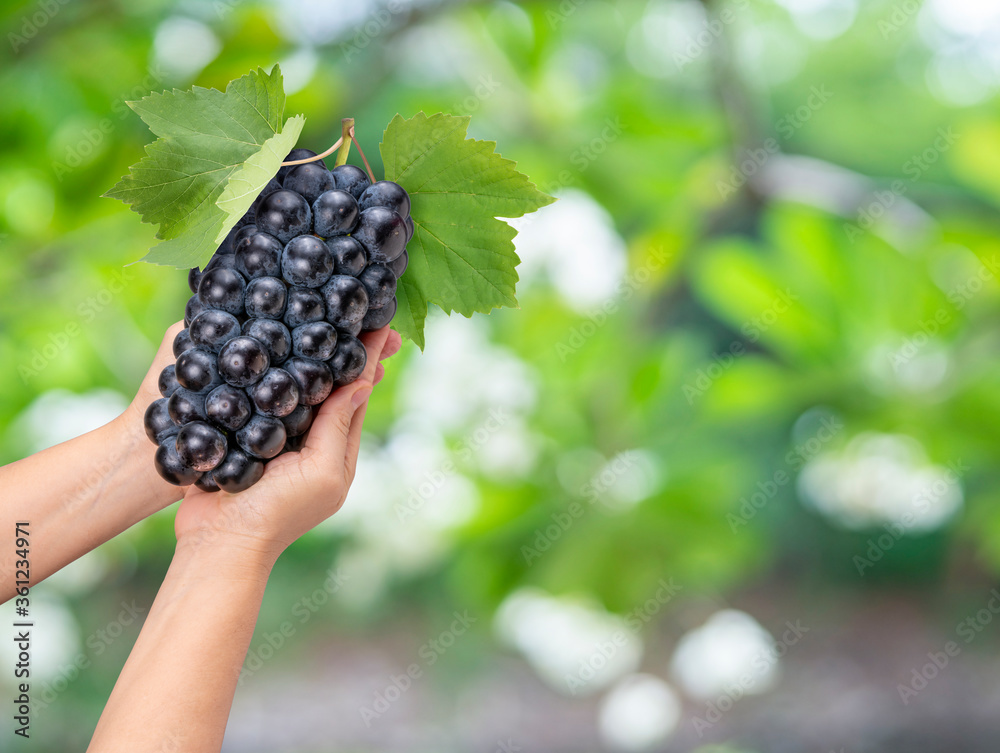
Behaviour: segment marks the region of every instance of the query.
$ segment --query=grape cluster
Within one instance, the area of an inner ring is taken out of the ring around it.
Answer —
[[[189,271],[190,298],[185,309],[185,327],[173,341],[174,362],[159,375],[160,398],[145,413],[145,432],[156,445],[155,468],[168,483],[236,493],[260,480],[267,460],[301,449],[317,408],[335,388],[355,381],[365,368],[367,355],[358,334],[388,325],[397,310],[396,286],[409,261],[405,247],[413,232],[409,197],[403,188],[389,180],[371,183],[363,169],[344,164],[329,171],[321,159],[295,166],[282,166],[203,269]],[[316,153],[298,148],[287,155],[286,162],[316,157]]]

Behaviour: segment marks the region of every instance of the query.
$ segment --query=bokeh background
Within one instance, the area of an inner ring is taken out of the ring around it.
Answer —
[[[41,0],[4,3],[0,21],[0,461],[8,462],[107,421],[128,403],[166,327],[180,317],[187,294],[184,272],[132,263],[152,244],[153,231],[119,203],[98,197],[140,156],[150,134],[123,102],[166,87],[222,86],[256,66],[283,65],[290,113],[309,117],[301,144],[320,150],[338,138],[340,117],[351,116],[377,171],[380,131],[396,111],[471,114],[471,134],[491,139],[558,202],[519,224],[520,308],[474,318],[432,316],[424,354],[407,345],[373,398],[358,478],[343,512],[291,548],[275,568],[230,721],[225,751],[684,751],[742,753],[995,750],[1000,703],[997,576],[1000,571],[1000,221],[1000,6],[987,0],[563,0],[559,2]],[[173,551],[170,508],[37,587],[36,712],[30,751],[82,751],[136,635]]]

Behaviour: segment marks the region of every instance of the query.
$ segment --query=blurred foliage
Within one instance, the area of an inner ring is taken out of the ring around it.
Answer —
[[[482,321],[489,343],[526,366],[537,398],[524,415],[528,470],[490,474],[462,448],[488,417],[488,403],[443,430],[459,475],[474,484],[475,512],[443,530],[440,549],[413,559],[367,557],[360,525],[324,527],[291,549],[276,570],[260,624],[271,630],[332,562],[363,562],[357,579],[376,573],[366,597],[326,607],[314,624],[376,631],[398,619],[413,620],[415,633],[431,635],[459,608],[486,615],[520,585],[594,596],[610,610],[625,613],[650,596],[661,578],[675,577],[689,596],[726,593],[769,573],[807,583],[833,579],[860,590],[874,582],[991,576],[1000,571],[1000,364],[997,203],[1000,197],[1000,116],[993,98],[959,107],[928,84],[934,53],[914,15],[887,30],[894,3],[862,3],[852,26],[830,38],[810,37],[786,8],[767,0],[734,3],[731,18],[703,46],[667,32],[691,5],[667,0],[427,3],[380,15],[374,7],[323,39],[308,35],[303,13],[274,3],[160,1],[67,3],[36,26],[39,3],[8,2],[0,12],[6,45],[0,51],[0,368],[0,462],[31,452],[18,417],[41,394],[60,387],[80,393],[107,386],[130,397],[166,327],[180,317],[187,294],[183,273],[133,263],[152,243],[152,231],[119,204],[99,197],[138,158],[150,135],[122,103],[153,89],[194,84],[219,87],[253,67],[281,61],[292,90],[286,111],[308,115],[302,145],[323,148],[337,137],[340,117],[351,115],[370,159],[391,115],[441,111],[473,115],[471,135],[491,139],[547,192],[582,191],[609,213],[626,249],[628,269],[607,316],[600,305],[574,305],[541,273],[520,285],[520,310],[499,312]],[[862,432],[901,433],[919,441],[932,463],[962,462],[965,510],[951,525],[892,550],[871,576],[859,577],[851,561],[872,532],[844,532],[799,504],[789,455],[831,417],[845,427],[820,450],[834,450]],[[109,544],[103,585],[151,599],[173,544],[169,511]],[[407,379],[420,357],[411,346],[391,366],[370,410],[368,447],[378,451],[405,418]],[[219,46],[197,71],[163,65],[164,26],[177,17],[195,19]],[[106,674],[90,673],[75,687],[63,734],[94,718],[128,649],[116,644]],[[642,451],[643,492],[613,509],[587,500],[616,482],[613,459]],[[727,516],[780,469],[793,479],[735,533]],[[558,514],[578,504],[588,509],[535,561],[523,555]],[[84,636],[103,622],[116,597],[68,596]],[[432,494],[414,517],[433,516],[438,499]],[[398,525],[398,500],[388,501],[386,517]],[[721,18],[728,6],[708,4],[708,19]],[[489,641],[488,619],[480,621],[480,640]],[[914,355],[893,360],[910,342]]]

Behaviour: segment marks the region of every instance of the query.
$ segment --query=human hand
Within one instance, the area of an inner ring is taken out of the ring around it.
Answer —
[[[173,342],[177,335],[184,327],[183,321],[176,323],[167,329],[150,367],[139,388],[135,397],[119,419],[121,430],[139,439],[147,445],[151,445],[145,433],[144,422],[145,413],[149,405],[161,397],[158,384],[160,375],[165,367],[175,362],[173,351]],[[159,479],[151,464],[150,471]]]
[[[367,365],[358,380],[335,390],[319,408],[305,443],[299,452],[283,454],[267,463],[262,480],[241,493],[205,492],[193,486],[188,488],[175,520],[175,530],[179,546],[227,545],[246,549],[273,560],[291,543],[340,509],[355,473],[363,420],[371,390],[385,372],[379,361],[396,353],[401,345],[400,335],[386,327],[360,337],[367,350]]]

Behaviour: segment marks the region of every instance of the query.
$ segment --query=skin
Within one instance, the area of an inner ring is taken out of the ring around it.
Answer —
[[[177,544],[170,567],[134,647],[97,726],[89,751],[219,751],[241,667],[245,658],[271,567],[287,546],[341,508],[354,477],[363,421],[371,391],[385,373],[381,361],[400,350],[400,336],[386,328],[362,336],[369,357],[365,371],[357,381],[335,391],[319,410],[302,450],[270,461],[259,484],[237,495],[171,486],[158,477],[153,466],[154,447],[142,428],[145,409],[159,396],[157,382],[160,371],[173,360],[171,343],[183,324],[171,326],[136,397],[124,414],[104,427],[0,469],[0,522],[13,538],[16,520],[29,520],[32,585],[151,514],[184,496],[174,521]],[[14,597],[14,554],[10,552],[0,567],[4,600]]]

